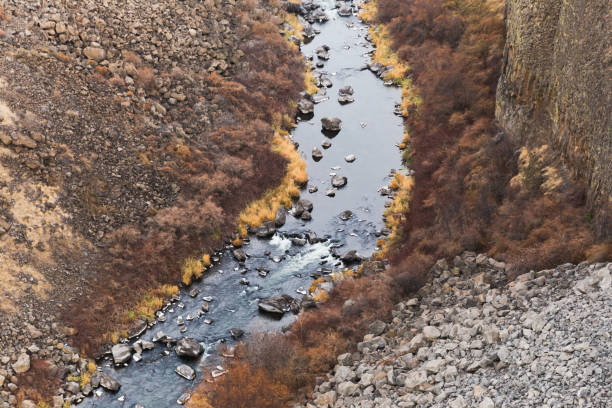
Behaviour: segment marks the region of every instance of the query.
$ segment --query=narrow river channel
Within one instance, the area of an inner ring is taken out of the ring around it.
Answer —
[[[114,368],[110,358],[101,362],[102,370],[117,379],[122,386],[116,394],[99,389],[79,405],[89,407],[130,407],[161,408],[178,406],[177,399],[194,387],[211,365],[216,365],[214,353],[220,342],[233,343],[229,330],[237,327],[245,331],[245,338],[252,332],[281,330],[296,318],[290,311],[280,320],[258,313],[258,299],[285,294],[301,299],[300,291],[308,289],[313,279],[310,275],[325,268],[337,270],[343,267],[331,254],[331,247],[339,247],[338,252],[356,250],[361,256],[369,256],[376,250],[377,232],[384,227],[382,216],[387,198],[377,191],[388,184],[390,171],[401,166],[400,153],[396,146],[401,140],[403,131],[402,119],[394,114],[394,106],[401,100],[400,89],[385,85],[381,79],[363,67],[370,62],[371,44],[366,41],[367,28],[356,15],[340,17],[333,1],[319,1],[329,20],[312,26],[321,32],[309,43],[302,45],[302,54],[324,64],[314,70],[315,75],[324,74],[333,84],[327,91],[328,99],[316,104],[313,117],[299,121],[292,135],[308,165],[309,184],[301,196],[313,202],[312,221],[302,221],[288,215],[286,224],[270,239],[258,239],[253,235],[243,248],[248,255],[244,268],[240,267],[229,248],[218,255],[219,260],[203,279],[180,293],[180,301],[174,302],[165,312],[166,321],[158,323],[142,335],[141,340],[150,340],[160,331],[176,339],[190,337],[203,345],[206,351],[201,359],[186,361],[180,359],[173,350],[157,342],[154,349],[142,353],[142,360],[130,362],[126,367]],[[322,133],[321,122],[322,117],[339,117],[342,121],[342,130],[331,139]],[[313,232],[328,239],[324,242],[299,246],[289,238],[287,234],[303,234]],[[326,191],[331,188],[332,172],[348,178],[348,185],[337,190],[334,197],[327,196]],[[342,105],[338,101],[338,90],[348,84],[354,89],[354,102]],[[186,380],[175,373],[176,366],[186,364],[196,370],[196,381]],[[329,60],[319,60],[314,51],[324,45],[329,46]],[[208,314],[197,317],[205,297],[213,297]],[[324,154],[322,160],[314,161],[311,154],[315,146]],[[351,210],[353,216],[345,221],[338,216],[345,210]],[[267,277],[260,276],[257,267],[269,270]],[[184,321],[185,333],[176,322],[180,316]],[[344,159],[353,154],[357,159],[351,164]],[[200,290],[196,298],[188,295],[194,288]],[[322,148],[323,141],[331,142],[331,147]],[[249,285],[240,282],[245,277]],[[318,191],[310,192],[315,185]]]

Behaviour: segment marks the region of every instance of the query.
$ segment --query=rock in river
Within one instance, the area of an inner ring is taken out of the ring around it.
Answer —
[[[328,60],[329,58],[329,53],[330,47],[326,45],[322,45],[315,50],[315,53],[318,58],[322,60]]]
[[[314,147],[312,151],[312,156],[313,160],[317,162],[321,160],[323,157],[323,153],[316,147]]]
[[[99,376],[99,382],[100,386],[107,390],[112,392],[116,392],[120,389],[121,385],[120,384],[116,379],[109,375],[105,373],[100,373]],[[93,378],[92,381],[93,383]]]
[[[321,119],[321,121],[323,130],[325,130],[331,132],[339,132],[341,129],[342,122],[339,118],[335,117],[325,117]]]
[[[344,221],[346,221],[351,218],[353,214],[352,211],[348,210],[344,210],[338,217]]]
[[[176,354],[180,357],[191,358],[196,358],[202,354],[204,350],[201,344],[190,338],[183,338],[177,342],[175,349]]]
[[[242,329],[236,328],[231,328],[229,331],[231,336],[234,340],[238,340],[240,338],[244,335],[244,331]]]
[[[355,161],[356,160],[356,156],[352,154],[345,156],[345,161],[349,163],[351,163]]]
[[[301,114],[306,115],[312,114],[314,111],[314,103],[311,96],[307,94],[309,96],[303,96],[298,102],[298,109]]]
[[[350,86],[346,86],[338,90],[339,97],[338,98],[339,103],[343,104],[350,103],[354,101],[354,91],[352,87]]]
[[[128,362],[131,358],[132,354],[131,353],[131,347],[127,344],[117,344],[112,347],[111,351],[115,365],[122,364]]]
[[[234,258],[239,262],[245,262],[247,258],[247,256],[244,250],[240,249],[234,249],[232,253]]]
[[[347,183],[347,178],[344,176],[342,176],[336,175],[332,177],[331,182],[332,186],[336,188],[340,188],[345,186]]]
[[[352,9],[350,5],[346,5],[346,4],[340,7],[338,11],[338,15],[342,17],[348,17],[352,15]]]
[[[280,206],[277,211],[276,213],[275,220],[275,226],[278,228],[282,227],[286,222],[286,209],[282,206]]]
[[[259,299],[258,307],[260,311],[281,316],[288,311],[299,312],[300,307],[299,302],[295,299],[288,295],[285,294],[280,296]]]
[[[344,262],[347,263],[357,263],[362,261],[364,259],[360,256],[359,256],[355,250],[350,250],[346,252],[339,258]]]
[[[188,380],[194,380],[195,378],[195,370],[187,365],[183,364],[176,367],[175,372],[182,377]]]
[[[254,232],[255,232],[256,236],[260,238],[267,238],[272,237],[276,232],[275,222],[271,221],[267,222],[260,226],[256,228]]]

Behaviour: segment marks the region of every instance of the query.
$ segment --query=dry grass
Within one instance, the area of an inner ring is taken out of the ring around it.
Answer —
[[[272,150],[287,159],[287,166],[286,173],[282,181],[280,186],[266,192],[262,198],[248,205],[246,209],[240,214],[238,230],[241,236],[246,236],[247,230],[247,226],[251,227],[255,227],[267,221],[274,220],[277,210],[281,205],[290,209],[293,200],[299,197],[300,189],[308,180],[306,169],[306,164],[301,157],[288,137],[288,131],[277,130],[274,135],[272,146]]]
[[[192,258],[188,258],[183,264],[181,271],[181,280],[185,286],[190,285],[193,279],[201,279],[202,275],[205,268],[200,259]]]

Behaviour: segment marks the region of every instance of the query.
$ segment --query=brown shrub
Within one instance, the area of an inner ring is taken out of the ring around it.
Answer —
[[[238,214],[249,203],[280,182],[287,164],[283,158],[269,150],[275,127],[285,123],[281,118],[294,115],[290,102],[296,100],[304,82],[299,76],[303,69],[303,58],[278,34],[277,27],[270,23],[266,13],[252,14],[245,12],[245,26],[238,34],[249,40],[242,41],[243,61],[247,62],[236,67],[232,77],[226,78],[214,73],[177,71],[155,73],[150,67],[144,67],[136,53],[124,52],[124,59],[139,68],[136,80],[141,87],[153,89],[156,76],[171,76],[177,81],[189,78],[214,95],[217,106],[214,130],[193,130],[193,123],[198,123],[201,115],[192,108],[192,101],[188,99],[181,109],[169,109],[168,118],[193,131],[188,140],[169,140],[152,136],[142,137],[147,146],[146,164],[156,173],[175,182],[181,189],[175,201],[167,208],[151,208],[146,217],[133,224],[120,226],[106,236],[95,275],[90,279],[90,292],[72,303],[63,316],[66,324],[79,330],[73,342],[91,353],[99,348],[104,333],[114,331],[125,313],[149,290],[164,284],[177,282],[182,261],[190,257],[197,257],[206,252],[210,253],[235,231]],[[74,310],[84,311],[75,315]]]

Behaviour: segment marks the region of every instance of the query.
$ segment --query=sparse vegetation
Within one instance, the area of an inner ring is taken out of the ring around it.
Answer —
[[[146,161],[141,154],[136,159],[174,181],[180,192],[170,207],[151,209],[142,223],[122,226],[106,234],[107,244],[99,262],[100,273],[90,284],[96,296],[86,296],[70,309],[88,310],[83,316],[67,313],[64,317],[67,324],[79,330],[74,342],[89,352],[98,346],[96,339],[120,325],[140,317],[150,317],[154,306],[160,304],[156,296],[144,297],[159,286],[176,282],[178,274],[184,285],[199,277],[210,262],[210,257],[199,255],[219,247],[232,231],[238,229],[243,237],[247,226],[254,226],[273,218],[279,205],[289,206],[299,194],[299,186],[307,181],[305,166],[288,137],[296,100],[303,86],[303,59],[295,47],[288,47],[286,39],[278,35],[278,28],[256,2],[250,2],[243,12],[241,35],[250,38],[242,47],[241,67],[230,79],[213,72],[190,72],[175,70],[169,73],[147,70],[136,53],[123,53],[123,59],[137,70],[134,80],[149,92],[158,92],[150,87],[169,74],[174,79],[187,78],[208,91],[219,114],[213,130],[186,138],[172,138],[168,143],[158,147],[154,144],[146,152]],[[199,122],[201,115],[191,108],[168,111],[186,129]],[[92,191],[89,208],[94,211],[103,204],[94,200],[99,195]],[[124,289],[129,280],[132,290],[137,289],[137,296]],[[104,316],[103,325],[96,319],[96,315]]]

